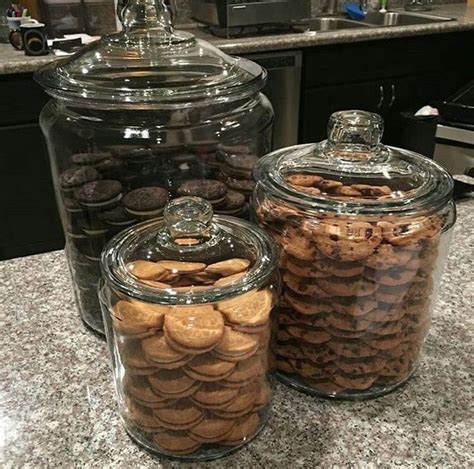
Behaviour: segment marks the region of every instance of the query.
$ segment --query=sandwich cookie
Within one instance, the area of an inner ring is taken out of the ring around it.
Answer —
[[[109,180],[100,180],[87,183],[75,191],[74,194],[79,203],[88,210],[92,212],[98,212],[111,209],[112,208],[119,203],[122,198],[122,186],[119,181]]]
[[[159,187],[142,187],[127,193],[124,197],[122,203],[126,211],[131,215],[140,220],[146,220],[162,216],[165,205],[168,201],[169,195],[166,189]]]

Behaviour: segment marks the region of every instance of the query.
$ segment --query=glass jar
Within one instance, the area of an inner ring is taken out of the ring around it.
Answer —
[[[327,142],[297,146],[275,152],[261,159],[255,171],[257,183],[253,204],[259,222],[270,232],[281,248],[280,266],[283,289],[283,302],[279,322],[277,353],[278,374],[285,383],[317,395],[344,398],[372,397],[386,393],[405,382],[416,369],[425,337],[430,325],[430,318],[455,218],[455,206],[451,198],[454,182],[445,170],[431,160],[411,152],[382,145],[383,121],[378,115],[357,111],[344,111],[331,115]]]
[[[273,114],[269,101],[260,91],[266,80],[266,72],[258,65],[245,59],[233,58],[186,32],[174,31],[168,12],[162,1],[146,0],[130,0],[121,12],[124,30],[85,47],[75,56],[42,68],[35,77],[53,99],[42,110],[40,123],[48,145],[58,205],[66,238],[66,251],[82,319],[96,331],[104,332],[96,291],[99,274],[99,259],[102,248],[114,234],[138,222],[161,216],[166,202],[177,196],[199,196],[209,199],[217,213],[247,218],[249,198],[254,186],[251,173],[257,158],[270,150]]]
[[[275,244],[265,232],[245,221],[230,217],[214,216],[209,202],[199,198],[185,197],[170,201],[164,213],[164,221],[150,221],[133,227],[116,236],[106,247],[102,256],[103,284],[99,294],[112,360],[120,412],[127,432],[140,444],[156,453],[193,460],[214,459],[234,450],[252,439],[263,427],[267,419],[271,393],[269,374],[273,362],[271,353],[272,319],[279,294],[278,256]]]

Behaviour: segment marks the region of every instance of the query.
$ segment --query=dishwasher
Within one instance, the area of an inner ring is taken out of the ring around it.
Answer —
[[[266,85],[262,91],[272,103],[275,113],[273,145],[274,150],[289,146],[296,145],[298,141],[299,113],[300,101],[302,66],[302,52],[291,50],[289,51],[283,51],[266,53],[248,54],[244,56],[253,61],[258,63],[266,69],[268,73],[268,80]]]

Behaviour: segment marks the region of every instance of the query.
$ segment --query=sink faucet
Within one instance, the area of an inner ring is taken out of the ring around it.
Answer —
[[[337,14],[338,10],[338,0],[327,0],[327,1],[323,8],[323,12],[332,15]]]

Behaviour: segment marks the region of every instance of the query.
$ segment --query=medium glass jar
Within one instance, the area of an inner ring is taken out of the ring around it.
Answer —
[[[212,216],[212,205],[202,199],[186,197],[171,201],[165,210],[164,221],[150,221],[133,227],[116,236],[107,246],[102,256],[103,282],[100,298],[112,360],[120,412],[127,432],[140,444],[156,453],[193,460],[215,459],[241,446],[258,434],[267,419],[271,393],[269,374],[272,363],[272,320],[279,293],[278,257],[276,246],[266,233],[247,222],[231,217]]]
[[[281,248],[280,266],[283,289],[283,301],[279,322],[277,353],[278,374],[283,381],[295,387],[318,395],[345,398],[373,397],[388,392],[405,382],[416,369],[430,320],[456,214],[452,198],[453,182],[448,173],[433,161],[414,153],[380,145],[384,122],[378,115],[357,111],[343,111],[330,116],[328,141],[280,150],[263,158],[255,169],[257,184],[253,203],[259,222],[270,232]]]
[[[58,205],[66,238],[66,251],[83,320],[96,331],[104,332],[96,293],[101,249],[113,235],[138,222],[161,216],[166,202],[177,196],[197,196],[209,199],[216,213],[247,217],[248,201],[254,186],[250,173],[258,157],[270,151],[272,131],[273,113],[270,103],[260,91],[266,81],[266,73],[259,65],[244,59],[233,58],[186,32],[174,31],[166,8],[160,0],[130,0],[122,12],[124,30],[85,47],[76,55],[61,62],[48,65],[36,74],[36,79],[53,99],[43,109],[40,121],[48,146]]]

